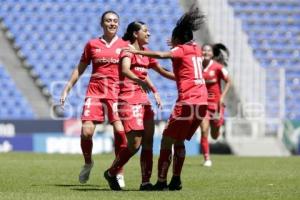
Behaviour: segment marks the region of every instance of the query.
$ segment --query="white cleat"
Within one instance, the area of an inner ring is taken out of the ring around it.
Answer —
[[[210,160],[205,160],[203,164],[204,167],[211,167],[212,165],[212,161]]]
[[[91,164],[87,164],[83,165],[83,166],[80,172],[79,177],[79,182],[82,184],[86,183],[89,179],[90,173],[92,168],[93,168],[94,163],[93,160]]]
[[[120,187],[123,188],[125,187],[125,182],[124,175],[122,174],[117,174],[116,177]]]

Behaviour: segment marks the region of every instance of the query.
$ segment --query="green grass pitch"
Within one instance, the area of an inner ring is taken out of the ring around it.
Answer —
[[[207,168],[201,166],[202,160],[202,156],[191,157],[187,157],[185,163],[182,176],[183,186],[183,190],[174,192],[169,191],[159,192],[142,192],[138,191],[140,179],[139,157],[135,156],[128,164],[125,169],[126,190],[119,192],[110,191],[108,186],[103,177],[103,172],[111,163],[114,155],[94,155],[95,164],[89,182],[84,185],[79,184],[78,179],[78,174],[83,161],[80,155],[54,155],[23,153],[1,153],[0,158],[0,200],[10,199],[14,200],[19,199],[37,200],[74,199],[81,199],[85,200],[92,199],[97,199],[102,200],[107,199],[112,200],[129,199],[136,200],[141,199],[145,200],[162,199],[178,200],[185,199],[205,199],[209,200],[218,199],[227,200],[243,199],[248,200],[257,199],[261,200],[266,199],[274,199],[295,200],[300,199],[300,157],[269,158],[263,157],[259,158],[253,157],[221,156],[212,156],[213,163],[213,167]],[[156,182],[157,166],[157,157],[155,157],[153,171],[152,182]]]

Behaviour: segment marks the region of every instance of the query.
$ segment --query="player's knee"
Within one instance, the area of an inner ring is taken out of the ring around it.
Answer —
[[[153,138],[146,138],[148,139],[143,138],[142,145],[143,149],[152,149],[153,147]]]
[[[84,138],[88,139],[92,138],[94,133],[94,129],[93,128],[89,128],[85,127],[82,129],[82,132],[81,137]]]
[[[165,137],[163,136],[161,143],[161,149],[171,149],[174,141],[170,138],[169,137]]]
[[[208,130],[204,130],[201,132],[201,136],[206,137],[208,137],[209,133],[209,131]]]
[[[129,145],[128,147],[130,152],[133,154],[137,153],[140,147],[140,145],[136,144],[132,144],[134,145]]]

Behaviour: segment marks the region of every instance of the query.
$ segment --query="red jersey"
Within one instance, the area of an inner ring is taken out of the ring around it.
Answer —
[[[148,104],[149,102],[147,94],[144,92],[140,85],[139,85],[135,82],[124,76],[121,76],[120,81],[120,93],[119,98],[121,101],[125,101],[131,104]],[[131,63],[130,70],[140,79],[144,81],[148,74],[148,69],[153,67],[154,66],[158,65],[158,63],[156,59],[150,58],[146,56],[136,55],[138,54],[133,54],[128,52],[122,51],[120,55],[120,60],[125,57],[129,57],[131,59]]]
[[[228,72],[225,67],[222,66],[222,65],[215,61],[211,60],[208,65],[203,71],[203,76],[205,80],[208,93],[208,102],[217,103],[219,102],[222,93],[221,88],[221,80],[227,81],[228,79]]]
[[[86,45],[83,53],[82,54],[80,62],[83,62],[89,65],[92,61],[92,73],[89,86],[94,84],[98,84],[98,90],[93,92],[88,92],[86,96],[96,96],[100,98],[107,99],[117,99],[119,92],[119,55],[123,47],[128,46],[128,43],[124,41],[116,36],[109,45],[103,38],[90,39]]]
[[[202,51],[195,42],[190,42],[185,44],[177,46],[171,50],[173,69],[175,75],[178,92],[178,97],[177,102],[192,104],[207,105],[207,91],[204,80],[202,74]]]

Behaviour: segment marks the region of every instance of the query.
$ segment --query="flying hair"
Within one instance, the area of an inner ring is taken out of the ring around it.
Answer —
[[[195,6],[195,4],[192,6],[191,6],[190,10],[187,12],[177,21],[176,26],[173,30],[172,35],[172,39],[176,39],[180,45],[190,41],[191,40],[193,40],[193,31],[199,30],[201,26],[204,22],[205,18],[204,13],[200,12],[199,8]]]
[[[194,3],[189,10],[190,11],[186,12],[178,21],[177,20],[176,27],[179,27],[183,29],[188,29],[192,31],[196,31],[196,30],[200,29],[201,25],[204,23],[205,19],[205,15],[200,11],[198,7],[194,6],[196,5]]]

